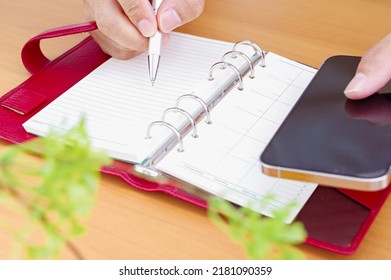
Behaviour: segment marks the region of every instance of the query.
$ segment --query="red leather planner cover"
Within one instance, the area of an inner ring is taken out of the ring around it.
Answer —
[[[26,68],[32,75],[25,81],[4,95],[0,99],[0,138],[13,143],[20,143],[36,137],[26,132],[22,126],[24,122],[109,58],[108,54],[104,54],[92,38],[88,37],[74,47],[57,58],[51,61],[42,54],[40,47],[40,41],[44,39],[91,31],[97,28],[94,22],[61,27],[43,32],[27,42],[22,51],[22,59]],[[296,220],[303,221],[309,236],[305,243],[341,254],[351,254],[355,252],[366,233],[390,192],[390,188],[378,192],[366,193],[319,186],[299,214]],[[133,170],[130,164],[118,161],[114,161],[113,165],[102,168],[102,173],[119,177],[131,186],[144,191],[160,191],[204,208],[207,207],[205,200],[181,187],[180,183],[153,181],[138,176]]]

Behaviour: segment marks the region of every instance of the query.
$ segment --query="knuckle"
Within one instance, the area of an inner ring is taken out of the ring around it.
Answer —
[[[120,3],[124,12],[129,18],[133,18],[138,16],[139,12],[142,11],[141,3],[139,0],[136,0],[132,1],[126,1],[124,4],[123,1],[120,1]]]

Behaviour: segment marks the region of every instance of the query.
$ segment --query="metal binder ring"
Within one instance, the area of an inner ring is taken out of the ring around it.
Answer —
[[[233,50],[226,53],[222,56],[221,61],[225,62],[224,61],[224,59],[229,55],[233,55],[230,57],[235,58],[239,55],[245,59],[248,63],[250,68],[250,74],[249,76],[252,80],[254,77],[254,66],[251,60],[247,55],[242,52],[234,50]]]
[[[239,80],[239,84],[238,88],[239,90],[243,90],[243,79],[241,74],[237,67],[236,68],[233,64],[226,62],[221,61],[212,65],[209,71],[209,76],[208,80],[210,80],[210,81],[214,79],[212,75],[214,68],[215,68],[220,65],[224,66],[224,69],[227,65],[229,67],[236,72],[237,75]]]
[[[262,58],[261,65],[263,67],[265,67],[266,66],[265,61],[266,52],[255,43],[253,41],[249,40],[238,41],[233,47],[233,50],[236,50],[239,45],[248,45],[253,47],[254,51],[260,53]]]
[[[195,100],[199,102],[203,107],[206,114],[206,121],[204,121],[208,124],[210,124],[212,123],[210,119],[210,111],[207,105],[200,97],[190,94],[184,94],[177,99],[176,103],[176,107],[179,107],[179,102],[184,99],[186,98],[190,98]]]
[[[151,139],[151,137],[150,132],[152,127],[157,125],[166,127],[170,129],[176,136],[178,140],[179,148],[178,147],[178,152],[182,152],[184,151],[183,146],[183,140],[181,135],[177,129],[175,127],[168,123],[163,121],[155,121],[151,123],[150,124],[147,129],[146,136],[145,138],[147,139]]]
[[[197,138],[198,137],[196,124],[194,120],[190,114],[186,111],[180,108],[176,107],[172,107],[167,109],[163,112],[161,120],[164,121],[167,114],[167,113],[172,112],[178,112],[182,114],[187,117],[189,121],[191,124],[193,131],[192,137],[195,138]]]

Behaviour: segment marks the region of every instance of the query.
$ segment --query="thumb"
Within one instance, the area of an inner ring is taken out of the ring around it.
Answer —
[[[344,92],[346,96],[351,99],[359,99],[364,98],[376,92],[384,86],[391,78],[391,33],[383,39],[364,54],[358,66],[356,74],[346,88]]]
[[[199,16],[202,12],[204,8],[205,0],[164,0],[159,8],[157,16],[159,28],[163,33],[167,33],[180,26],[194,19]]]

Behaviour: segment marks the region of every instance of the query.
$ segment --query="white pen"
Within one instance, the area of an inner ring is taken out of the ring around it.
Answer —
[[[154,85],[156,78],[160,60],[161,49],[162,45],[162,34],[158,29],[157,31],[154,35],[149,38],[148,58],[148,62],[149,74],[152,86]],[[153,0],[152,2],[152,6],[156,15],[157,11],[163,0]]]

